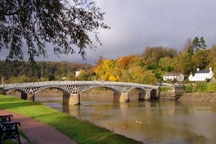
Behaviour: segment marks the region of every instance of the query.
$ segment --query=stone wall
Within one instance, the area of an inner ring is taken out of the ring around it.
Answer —
[[[184,93],[180,98],[179,100],[178,98],[178,101],[187,102],[206,102],[215,103],[216,101],[216,93],[199,92],[198,92],[193,92],[195,93]]]
[[[183,94],[184,92],[184,88],[181,86],[172,86],[168,87],[172,89],[169,90],[169,89],[166,91],[160,91],[160,97],[159,95],[160,99],[175,100],[179,99]]]

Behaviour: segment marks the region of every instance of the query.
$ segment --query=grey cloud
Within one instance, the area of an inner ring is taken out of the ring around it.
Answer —
[[[184,47],[185,43],[188,38],[193,38],[196,36],[205,38],[207,45],[210,49],[213,44],[216,44],[216,33],[215,29],[216,21],[215,17],[216,9],[216,0],[132,0],[96,0],[96,3],[100,6],[102,11],[105,12],[105,22],[112,28],[109,30],[100,30],[99,36],[104,46],[100,46],[95,50],[87,50],[87,60],[83,61],[81,57],[77,55],[67,56],[62,55],[58,58],[52,54],[51,50],[47,59],[52,60],[59,61],[63,60],[89,63],[94,64],[95,60],[100,56],[110,59],[115,59],[119,57],[143,52],[146,47],[151,46],[161,46],[173,48],[180,50]]]

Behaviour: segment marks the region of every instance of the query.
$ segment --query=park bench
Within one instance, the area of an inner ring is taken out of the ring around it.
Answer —
[[[0,114],[0,144],[3,144],[4,141],[9,139],[13,139],[17,141],[20,144],[21,144],[20,138],[18,130],[18,125],[20,125],[20,123],[18,122],[13,122],[11,121],[11,117],[14,117],[11,115],[5,115],[1,116]]]
[[[13,115],[5,115],[1,116],[0,114],[0,122],[10,122],[11,121],[11,117],[13,117]]]

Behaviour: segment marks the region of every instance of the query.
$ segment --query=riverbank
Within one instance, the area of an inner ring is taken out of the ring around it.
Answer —
[[[19,129],[26,135],[23,137],[21,132],[20,134],[20,139],[22,144],[57,144],[61,143],[66,144],[77,144],[76,142],[62,133],[50,126],[40,122],[31,118],[18,113],[13,112],[8,110],[4,110],[0,109],[0,114],[2,115],[6,115],[10,114],[13,115],[12,120],[14,122],[18,122],[22,125],[19,126]],[[11,141],[15,141],[16,140],[11,140],[10,139],[11,143],[16,144]],[[4,142],[8,144],[10,142]]]
[[[216,103],[216,93],[202,92],[195,92],[191,93],[184,93],[178,100],[178,101],[187,102],[201,102],[212,103]]]
[[[86,121],[83,121],[76,118],[60,112],[49,107],[36,102],[33,102],[20,99],[10,96],[0,95],[0,109],[10,110],[11,111],[30,117],[34,119],[50,126],[65,134],[69,137],[77,142],[77,143],[82,144],[87,144],[85,143],[92,144],[130,144],[132,143],[141,144],[141,142],[126,137],[122,135],[116,134],[107,129],[96,126]],[[40,127],[36,127],[32,124],[32,128],[36,128],[40,129]],[[46,138],[46,136],[43,137]]]

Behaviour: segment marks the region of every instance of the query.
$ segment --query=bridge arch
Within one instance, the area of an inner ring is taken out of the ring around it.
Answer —
[[[109,89],[113,91],[114,91],[115,101],[123,102],[127,102],[131,100],[130,99],[128,93],[133,89],[139,89],[143,91],[144,92],[145,90],[145,96],[142,96],[143,94],[140,95],[140,99],[144,98],[144,100],[149,100],[157,96],[158,87],[156,86],[140,84],[133,83],[117,82],[96,81],[50,81],[48,82],[42,82],[28,83],[12,84],[4,85],[4,90],[6,91],[10,91],[11,89],[15,89],[21,91],[21,94],[23,98],[28,99],[33,99],[34,101],[34,94],[35,94],[45,89],[50,88],[55,88],[59,89],[64,92],[63,93],[63,98],[64,104],[79,104],[80,102],[80,94],[83,92],[93,88],[102,87]]]

